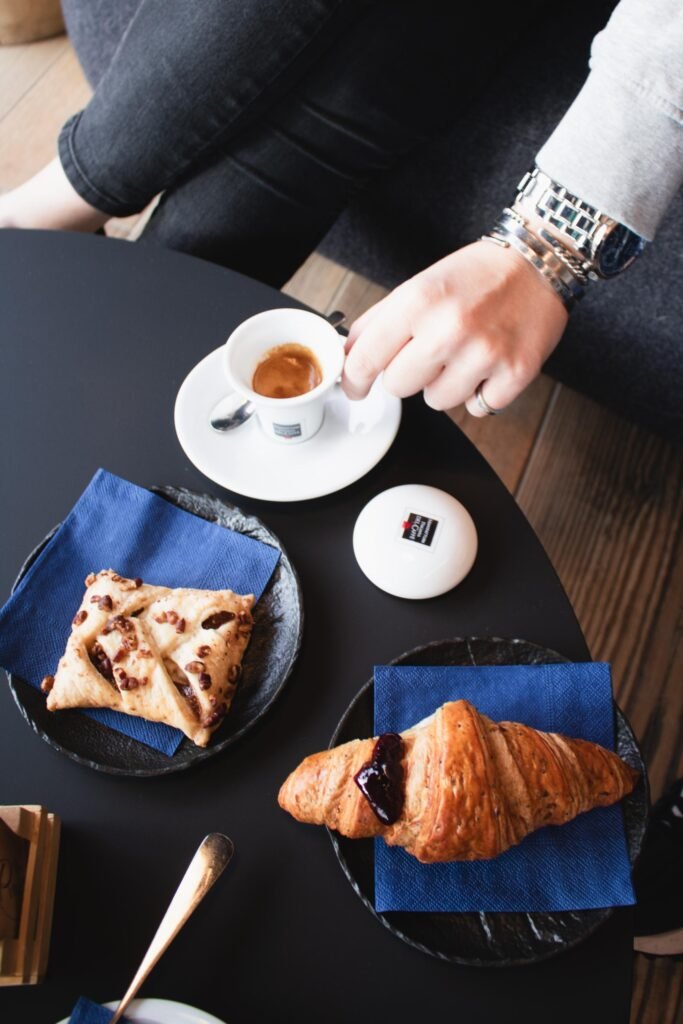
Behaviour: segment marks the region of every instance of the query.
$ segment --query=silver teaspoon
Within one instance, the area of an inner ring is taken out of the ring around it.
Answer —
[[[183,878],[129,987],[111,1019],[110,1024],[118,1022],[144,981],[185,923],[231,860],[235,847],[229,838],[219,833],[211,833],[205,837],[196,852]]]
[[[239,427],[251,417],[255,410],[253,403],[236,393],[232,393],[219,400],[210,413],[209,421],[212,428],[218,432],[225,432]],[[334,328],[340,326],[347,317],[343,312],[336,310],[325,317]]]
[[[252,416],[255,410],[253,403],[237,393],[232,393],[221,399],[214,407],[210,415],[210,424],[213,429],[219,432],[225,432],[240,426]]]

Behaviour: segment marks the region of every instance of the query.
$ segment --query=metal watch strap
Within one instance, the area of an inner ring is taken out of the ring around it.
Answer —
[[[572,246],[590,263],[592,255],[599,240],[598,233],[604,234],[605,228],[617,223],[606,217],[595,207],[585,202],[552,179],[538,168],[534,166],[520,181],[515,203],[532,210],[571,241]]]
[[[533,211],[567,239],[570,245],[585,261],[585,274],[592,279],[614,275],[604,273],[597,255],[603,242],[615,229],[626,230],[623,226],[596,207],[586,202],[536,167],[526,173],[519,184],[514,206]],[[637,250],[622,269],[629,265],[642,249],[641,241],[641,250]]]

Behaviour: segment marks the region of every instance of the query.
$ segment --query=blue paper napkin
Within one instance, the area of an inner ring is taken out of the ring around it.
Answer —
[[[278,549],[183,511],[162,498],[100,469],[58,530],[0,612],[0,664],[38,688],[45,675],[54,674],[70,633],[72,618],[82,599],[86,575],[111,567],[124,576],[142,577],[145,582],[175,588],[228,589],[260,598],[280,557]],[[179,730],[106,709],[84,712],[102,723],[171,756],[184,738]]]
[[[589,909],[635,903],[621,808],[619,804],[586,812],[565,825],[541,829],[526,837],[522,843],[490,861],[423,865],[400,848],[389,848],[380,840],[375,840],[375,904],[377,911],[530,911],[542,912]],[[613,711],[610,666],[600,663],[521,666],[426,667],[384,666],[375,667],[375,734],[409,728],[447,701],[464,698],[494,720],[518,721],[541,730],[583,738],[614,750]]]
[[[75,1005],[69,1020],[69,1024],[108,1024],[115,1012],[107,1008],[84,997],[80,997]],[[128,1017],[124,1017],[120,1019],[124,1022],[128,1021]]]

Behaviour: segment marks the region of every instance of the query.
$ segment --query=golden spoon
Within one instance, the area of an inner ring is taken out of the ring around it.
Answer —
[[[110,1024],[118,1022],[145,979],[206,894],[229,863],[234,851],[234,845],[228,837],[219,833],[211,833],[205,837],[196,852],[183,878],[129,987],[111,1019]]]

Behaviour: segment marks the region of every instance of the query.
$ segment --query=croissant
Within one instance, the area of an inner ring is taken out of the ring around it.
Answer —
[[[516,722],[494,722],[464,699],[442,705],[435,713],[401,734],[349,742],[306,758],[284,782],[278,796],[280,806],[302,822],[326,825],[350,838],[382,837],[387,844],[401,847],[424,863],[489,859],[520,843],[527,834],[543,826],[563,824],[583,812],[618,801],[633,789],[639,775],[615,754],[591,742],[542,732]]]

